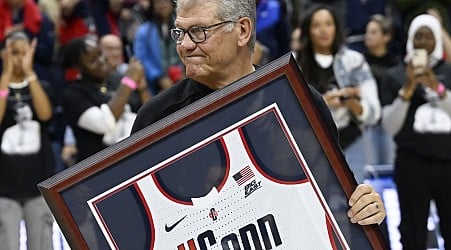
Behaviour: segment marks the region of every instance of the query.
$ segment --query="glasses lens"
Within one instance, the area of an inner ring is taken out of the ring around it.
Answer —
[[[176,29],[171,29],[170,31],[170,35],[172,39],[176,42],[181,42],[179,41],[183,39],[183,30],[175,28]]]
[[[206,40],[206,36],[204,31],[203,28],[202,28],[198,26],[194,26],[190,28],[189,27],[188,32],[190,36],[193,41],[193,42],[198,43],[203,42]]]

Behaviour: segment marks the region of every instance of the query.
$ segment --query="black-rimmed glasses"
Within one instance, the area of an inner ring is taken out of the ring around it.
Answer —
[[[225,21],[210,25],[205,27],[199,26],[192,26],[185,30],[184,29],[176,28],[170,29],[170,35],[173,40],[178,44],[180,44],[183,40],[186,33],[188,34],[191,40],[195,43],[201,43],[205,41],[206,41],[207,36],[206,35],[206,31],[214,27],[215,27],[228,23],[232,23],[236,21],[234,21],[228,20],[230,21]]]

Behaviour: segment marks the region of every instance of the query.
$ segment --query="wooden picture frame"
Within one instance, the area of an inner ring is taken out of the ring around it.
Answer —
[[[176,234],[172,236],[164,233],[160,219],[167,220],[166,229],[178,224],[183,216],[170,205],[158,212],[154,212],[154,199],[160,195],[147,190],[163,190],[163,195],[178,204],[194,206],[186,199],[206,195],[203,186],[213,187],[228,200],[231,196],[222,192],[224,186],[239,190],[242,199],[255,199],[246,206],[268,207],[276,213],[289,214],[294,221],[306,213],[322,213],[327,219],[318,221],[318,227],[327,222],[329,240],[335,249],[387,249],[385,241],[377,225],[361,226],[350,223],[346,213],[348,209],[347,201],[357,184],[336,141],[334,131],[322,113],[293,56],[289,53],[239,80],[174,113],[64,171],[42,182],[38,186],[56,219],[70,246],[74,249],[140,249],[158,249],[159,241],[175,242],[168,248],[189,249],[203,245],[215,245],[228,240],[228,236],[238,235],[237,244],[250,244],[243,234],[229,232],[240,227],[239,221],[224,235],[213,234],[205,238],[194,223],[187,223],[191,219],[185,219],[184,231],[193,231],[193,242]],[[228,162],[230,157],[218,156],[215,144],[229,147],[228,135],[233,133],[241,136],[248,151],[259,152],[249,163],[252,175],[247,179],[244,165],[237,170],[233,164],[212,164],[218,159]],[[276,200],[265,205],[260,204],[264,199],[257,197],[270,197],[268,190],[277,183],[288,184],[287,188],[296,188],[307,183],[317,199],[303,203],[307,212],[297,209],[298,203],[290,204],[297,199],[290,196],[292,192],[273,193]],[[225,208],[216,209],[213,205],[199,220],[211,220],[213,224],[218,217],[226,223]],[[260,244],[258,239],[266,234],[259,225],[263,217],[257,222],[245,224],[259,231],[253,244]],[[218,173],[211,175],[207,167],[231,165],[231,171],[221,168]],[[227,208],[227,215],[246,214],[253,218],[260,215],[249,212],[232,212],[234,208]],[[287,173],[293,170],[303,172],[304,177],[294,177]],[[296,168],[285,168],[290,158],[295,159]],[[263,239],[262,244],[278,245],[275,237],[268,243]],[[231,201],[227,204],[239,206],[241,201]],[[303,227],[299,224],[299,232],[312,229]],[[294,240],[282,237],[282,243]],[[319,204],[319,210],[310,204]]]

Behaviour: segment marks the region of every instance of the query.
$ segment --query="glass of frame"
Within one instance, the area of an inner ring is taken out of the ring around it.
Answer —
[[[70,246],[76,249],[300,249],[387,249],[385,241],[377,225],[361,226],[350,223],[346,213],[348,209],[347,200],[357,185],[334,136],[334,130],[328,126],[291,52],[239,80],[178,111],[39,184],[39,188],[55,217]]]

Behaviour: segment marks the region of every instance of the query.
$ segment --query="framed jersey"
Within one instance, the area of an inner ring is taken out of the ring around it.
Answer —
[[[40,189],[70,245],[75,249],[266,249],[386,249],[385,242],[377,226],[360,226],[352,224],[347,217],[347,199],[355,188],[356,184],[332,133],[315,103],[314,98],[291,54],[287,54],[232,84],[159,121],[85,160],[39,184]]]

